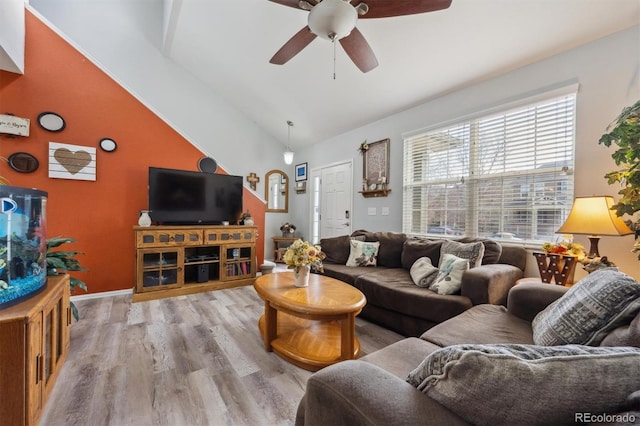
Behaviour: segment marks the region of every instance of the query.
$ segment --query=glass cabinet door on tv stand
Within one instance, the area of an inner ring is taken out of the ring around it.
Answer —
[[[183,249],[172,248],[166,249],[146,249],[141,254],[143,267],[139,269],[138,286],[138,291],[154,291],[158,289],[163,289],[176,288],[182,285],[183,281],[183,275],[181,272],[183,261]]]
[[[133,295],[133,302],[253,284],[255,276],[256,264],[255,253],[256,228],[251,226],[155,226],[151,227],[134,227],[136,246],[136,282]]]

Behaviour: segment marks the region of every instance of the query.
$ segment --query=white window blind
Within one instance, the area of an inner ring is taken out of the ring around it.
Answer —
[[[503,111],[462,121],[446,127],[404,138],[403,229],[405,233],[423,235],[461,235],[509,240],[513,239],[536,243],[555,239],[555,231],[564,221],[572,205],[575,132],[575,107],[576,93],[568,94]]]

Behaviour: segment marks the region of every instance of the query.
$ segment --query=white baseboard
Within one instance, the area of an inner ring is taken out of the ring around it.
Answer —
[[[132,295],[132,289],[122,289],[124,290],[119,290],[103,292],[71,296],[71,301],[76,301],[92,299],[96,298],[109,297],[127,295]]]

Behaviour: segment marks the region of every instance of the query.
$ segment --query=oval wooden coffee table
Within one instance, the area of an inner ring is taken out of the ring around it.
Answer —
[[[255,280],[254,287],[265,303],[265,313],[259,320],[259,328],[263,337],[265,349],[274,352],[288,361],[304,369],[315,371],[343,360],[355,359],[360,349],[360,345],[355,335],[355,316],[362,310],[366,303],[366,298],[359,290],[336,279],[311,273],[308,288],[298,288],[294,286],[294,272],[283,272],[263,275]]]

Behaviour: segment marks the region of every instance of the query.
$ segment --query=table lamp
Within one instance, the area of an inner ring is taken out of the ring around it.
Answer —
[[[600,235],[615,236],[629,235],[633,233],[620,217],[619,218],[611,208],[614,203],[612,196],[592,196],[588,197],[576,197],[570,212],[565,222],[556,232],[565,234],[576,234],[589,235],[590,247],[588,258],[600,257],[598,249],[598,243]]]

